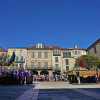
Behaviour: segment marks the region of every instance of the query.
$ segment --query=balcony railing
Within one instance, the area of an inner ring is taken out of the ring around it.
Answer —
[[[43,70],[52,70],[54,68],[50,66],[47,67],[41,66],[42,67],[36,66],[31,67],[33,66],[27,67],[27,69],[29,69],[40,70],[38,69]]]

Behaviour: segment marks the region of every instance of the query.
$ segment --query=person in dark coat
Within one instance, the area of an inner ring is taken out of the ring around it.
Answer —
[[[21,73],[21,84],[24,84],[25,80],[25,70],[23,69]]]
[[[12,83],[13,85],[17,84],[17,72],[15,71],[15,67],[12,72]]]
[[[9,81],[6,69],[5,67],[4,70],[2,72],[3,79],[3,83],[4,85],[8,85],[9,83]]]
[[[32,75],[29,69],[26,76],[26,84],[29,84],[27,85],[32,84]]]
[[[20,69],[18,69],[17,74],[17,85],[21,84],[21,73]]]
[[[79,85],[80,83],[80,77],[79,72],[80,71],[76,70],[76,75],[78,83]]]
[[[2,68],[0,68],[0,84],[3,84],[3,79],[2,72]]]

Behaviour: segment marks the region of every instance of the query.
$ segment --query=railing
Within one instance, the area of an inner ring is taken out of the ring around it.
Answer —
[[[58,68],[53,68],[54,71],[60,71],[62,69]]]
[[[42,69],[47,70],[45,69],[50,70],[52,70],[54,68],[50,66],[51,67],[47,66],[49,67],[40,66],[42,67],[36,66],[33,67],[27,67],[27,69],[39,69],[44,70]]]

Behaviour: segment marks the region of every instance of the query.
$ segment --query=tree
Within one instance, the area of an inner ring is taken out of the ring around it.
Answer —
[[[82,55],[81,57],[76,60],[75,67],[77,67],[75,68],[80,67],[78,63],[78,62],[80,58],[83,62],[83,67],[87,69],[93,69],[93,68],[97,69],[100,64],[100,59],[99,58],[92,55]],[[90,68],[87,67],[88,65],[89,67]],[[86,67],[86,65],[87,65],[87,66]]]
[[[0,66],[7,66],[9,61],[9,55],[3,54],[5,55],[0,55]]]

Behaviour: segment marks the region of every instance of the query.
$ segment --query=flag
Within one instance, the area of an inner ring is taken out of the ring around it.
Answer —
[[[80,58],[78,61],[78,64],[81,65],[79,66],[83,68],[83,62]]]
[[[8,64],[9,67],[11,63],[12,65],[12,63],[15,59],[15,52],[13,52],[13,53],[10,60]]]

